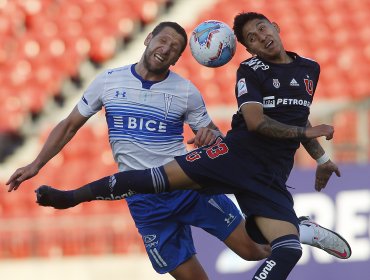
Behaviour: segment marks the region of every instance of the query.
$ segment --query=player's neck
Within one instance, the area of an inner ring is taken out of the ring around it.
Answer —
[[[149,81],[161,81],[165,79],[168,75],[168,71],[162,73],[158,73],[151,71],[145,67],[143,63],[141,62],[140,62],[135,65],[135,70],[138,75],[144,80]]]
[[[270,62],[277,64],[288,64],[294,61],[294,58],[288,55],[288,54],[284,49],[278,56],[270,60]]]

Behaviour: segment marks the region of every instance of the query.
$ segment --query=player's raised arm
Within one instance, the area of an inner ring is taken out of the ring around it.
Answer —
[[[57,124],[55,128],[51,132],[37,157],[29,164],[25,166],[18,169],[14,172],[6,183],[9,187],[8,191],[10,192],[14,190],[17,190],[21,183],[26,180],[31,178],[38,174],[39,170],[52,158],[61,151],[61,150],[72,138],[76,133],[81,126],[86,122],[88,118],[81,115],[76,106],[68,117]]]
[[[240,108],[249,131],[254,131],[263,135],[274,138],[287,139],[311,139],[323,136],[328,140],[332,139],[334,131],[333,127],[329,125],[323,124],[313,127],[303,127],[295,126],[284,124],[271,118],[264,114],[262,105],[258,103],[246,103]]]
[[[301,142],[304,147],[311,157],[317,161],[317,164],[315,180],[315,190],[320,191],[325,188],[332,174],[335,173],[339,177],[341,176],[340,171],[338,167],[335,163],[331,161],[328,155],[327,155],[317,139],[312,139]],[[307,127],[312,127],[309,121],[307,123]]]

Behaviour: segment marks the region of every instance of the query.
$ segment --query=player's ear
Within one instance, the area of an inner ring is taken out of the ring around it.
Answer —
[[[153,37],[153,34],[151,33],[149,33],[146,38],[144,42],[144,45],[147,46],[148,46],[150,42]]]
[[[270,24],[272,24],[275,29],[276,29],[279,34],[280,32],[280,28],[277,23],[273,22]]]

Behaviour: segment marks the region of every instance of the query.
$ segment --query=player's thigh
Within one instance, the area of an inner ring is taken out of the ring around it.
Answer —
[[[164,165],[164,167],[170,186],[170,190],[187,189],[200,189],[200,186],[192,180],[186,174],[180,166],[176,161],[172,161]]]
[[[252,261],[259,260],[266,258],[270,255],[271,251],[270,246],[266,245],[258,244],[251,239],[246,230],[245,225],[245,221],[246,220],[242,219],[239,224],[224,242],[229,248],[241,257],[246,260]]]
[[[281,237],[282,236],[293,234],[298,236],[299,234],[296,226],[293,224],[287,221],[273,219],[260,216],[256,216],[255,221],[258,227],[262,233],[263,235],[268,241],[270,243],[277,238]]]
[[[177,267],[173,270],[169,272],[176,280],[208,280],[208,279],[207,275],[202,266],[194,254],[193,256]]]

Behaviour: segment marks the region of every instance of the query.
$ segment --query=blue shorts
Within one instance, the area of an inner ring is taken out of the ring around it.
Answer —
[[[194,181],[203,187],[202,192],[211,193],[234,193],[241,209],[248,218],[258,216],[290,222],[298,228],[298,219],[293,208],[293,199],[285,183],[289,174],[276,174],[275,170],[282,170],[271,166],[267,166],[265,161],[262,161],[253,155],[247,150],[244,150],[230,140],[219,137],[213,144],[194,150],[183,156],[179,156],[175,158],[185,173]]]
[[[194,245],[190,226],[200,227],[212,235],[223,241],[228,237],[241,222],[242,216],[239,210],[231,200],[226,195],[202,195],[194,191],[176,191],[172,193],[136,195],[129,199],[129,208],[139,232],[142,236],[145,247],[153,267],[157,272],[163,274],[172,271],[195,254],[196,252]]]

